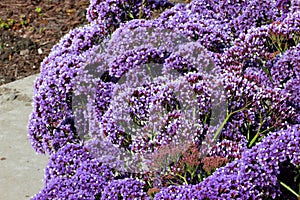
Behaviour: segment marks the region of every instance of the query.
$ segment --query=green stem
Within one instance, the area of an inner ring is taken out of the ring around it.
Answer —
[[[269,131],[273,128],[275,127],[274,126],[270,127],[270,128],[265,130],[261,132],[258,132],[255,136],[251,141],[249,145],[249,147],[252,147],[254,143],[255,143],[258,136],[265,133],[265,132]]]
[[[229,114],[228,114],[226,118],[218,129],[213,138],[212,141],[215,141],[219,135],[221,131],[232,115],[238,112],[245,110],[250,104],[247,104],[244,108],[234,111]]]
[[[198,178],[198,179],[201,183],[203,180],[202,173],[200,169],[200,173],[197,174]]]
[[[185,176],[181,176],[180,174],[176,174],[177,176],[183,180],[186,184],[187,185],[189,185],[187,180],[186,179],[186,174],[185,172]]]
[[[250,127],[248,127],[247,134],[247,140],[251,139],[250,138]]]
[[[252,147],[256,140],[260,134],[259,130],[257,133],[251,141],[249,145],[249,147]]]
[[[281,181],[279,181],[280,185],[281,185],[288,190],[298,198],[300,197],[300,195],[298,194],[291,188],[287,185]]]
[[[196,172],[197,170],[197,168],[193,170],[191,174],[191,180],[193,180]]]
[[[206,114],[204,120],[204,122],[202,123],[207,124],[208,116],[209,118],[208,114]]]
[[[145,0],[143,0],[142,3],[139,13],[139,19],[142,19],[144,12],[143,14],[144,3],[145,5]]]
[[[271,127],[261,132],[260,131],[261,128],[264,122],[265,124],[266,120],[262,121],[260,121],[260,125],[256,134],[252,140],[251,141],[249,145],[249,147],[252,147],[256,141],[259,135],[260,135],[272,129],[274,126]],[[261,116],[261,112],[260,115],[260,119],[262,118]],[[276,122],[277,120],[279,118],[276,118]],[[272,113],[273,112],[269,113],[272,114]]]
[[[150,67],[147,63],[146,65],[148,70],[150,74],[151,79],[153,82],[154,78]]]
[[[267,75],[269,79],[272,83],[274,82],[271,74],[268,68],[264,67],[262,67],[263,70]]]
[[[260,134],[260,130],[262,126],[265,121],[262,121],[262,117],[261,112],[259,112],[260,120],[260,124],[258,128],[257,132],[253,139],[251,141],[249,145],[249,147],[253,147],[252,146],[255,142],[258,137],[261,133]]]
[[[176,183],[171,180],[168,180],[168,181],[171,185],[180,186],[182,185],[177,183]]]

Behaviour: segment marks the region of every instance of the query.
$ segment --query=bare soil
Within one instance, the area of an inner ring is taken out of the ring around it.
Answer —
[[[86,9],[89,4],[89,0],[17,0],[13,1],[9,0],[1,0],[0,5],[0,85],[16,80],[20,79],[39,72],[40,64],[45,57],[49,54],[54,44],[58,42],[61,37],[74,28],[82,25],[87,24],[86,15]]]

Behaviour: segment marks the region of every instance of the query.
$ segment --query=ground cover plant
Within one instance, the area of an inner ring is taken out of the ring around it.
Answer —
[[[253,0],[216,1],[212,0],[196,0],[185,3],[175,3],[164,1],[91,0],[87,13],[88,25],[74,29],[61,39],[41,65],[41,75],[35,80],[34,105],[28,127],[31,144],[37,152],[50,154],[50,159],[45,171],[44,188],[31,199],[300,199],[300,150],[299,146],[300,130],[300,66],[299,62],[300,22],[300,2],[296,0],[271,0],[267,1]]]

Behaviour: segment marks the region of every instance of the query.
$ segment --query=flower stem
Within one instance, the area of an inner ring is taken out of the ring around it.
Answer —
[[[245,110],[250,104],[250,103],[248,104],[244,107],[238,110],[232,112],[227,115],[227,116],[221,125],[218,129],[213,138],[212,141],[215,141],[219,135],[221,131],[232,115],[238,112]]]
[[[288,190],[293,194],[299,199],[300,197],[300,195],[298,194],[291,188],[287,185],[281,181],[279,181],[280,185],[281,185]]]

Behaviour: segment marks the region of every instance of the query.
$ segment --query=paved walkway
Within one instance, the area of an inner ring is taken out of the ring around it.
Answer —
[[[34,75],[5,85],[0,86],[0,200],[18,200],[29,199],[43,187],[43,183],[44,169],[48,161],[48,157],[43,155],[37,155],[31,146],[27,137],[27,126],[29,115],[32,110],[33,83],[37,75]]]

